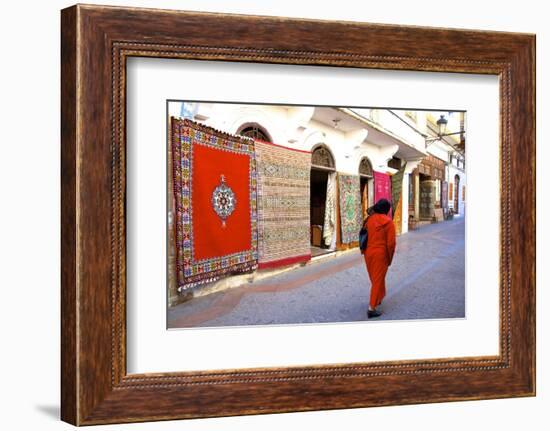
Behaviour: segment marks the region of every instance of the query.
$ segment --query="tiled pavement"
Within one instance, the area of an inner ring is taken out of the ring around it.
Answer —
[[[168,316],[169,327],[204,327],[301,323],[344,322],[366,320],[370,285],[362,255],[356,250],[334,257],[325,258],[302,267],[279,275],[225,291],[203,296],[169,309]],[[387,277],[387,294],[381,307],[383,314],[378,320],[391,320],[465,317],[465,264],[464,217],[455,220],[428,225],[398,237],[396,255]]]

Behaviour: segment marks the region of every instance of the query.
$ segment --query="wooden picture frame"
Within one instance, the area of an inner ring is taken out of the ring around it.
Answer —
[[[535,35],[523,34],[232,15],[79,5],[62,10],[61,19],[61,101],[62,141],[61,150],[62,232],[61,419],[79,425],[406,404],[535,395]],[[501,213],[500,220],[500,355],[487,357],[468,357],[370,363],[214,371],[143,374],[126,374],[125,187],[125,63],[130,56],[334,66],[382,69],[490,74],[499,76],[500,94]]]

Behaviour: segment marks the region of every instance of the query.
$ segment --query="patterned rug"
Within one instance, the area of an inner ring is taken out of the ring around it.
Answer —
[[[325,215],[323,229],[323,239],[326,246],[331,247],[335,240],[334,236],[336,232],[335,228],[336,224],[336,195],[337,187],[336,172],[328,173],[325,209]]]
[[[342,244],[348,244],[358,241],[358,236],[362,221],[361,216],[361,205],[360,182],[359,176],[355,175],[348,175],[338,174],[340,222],[341,228],[341,240]]]
[[[391,204],[392,200],[392,195],[391,176],[387,174],[375,171],[374,172],[374,203],[383,198],[387,199]],[[388,215],[391,219],[393,216],[392,210],[390,207],[390,211]]]
[[[186,119],[171,118],[173,168],[173,187],[176,205],[176,220],[177,283],[180,290],[216,280],[226,275],[254,270],[257,266],[257,229],[256,164],[253,140],[229,135]]]
[[[310,175],[311,153],[264,142],[256,141],[255,145],[258,175],[258,268],[273,268],[294,263],[307,261],[311,259],[310,239]]]

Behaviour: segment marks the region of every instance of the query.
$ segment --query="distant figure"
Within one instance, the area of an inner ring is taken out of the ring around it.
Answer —
[[[394,255],[396,244],[396,237],[395,228],[392,220],[388,216],[391,206],[390,202],[386,199],[381,199],[367,211],[369,215],[364,222],[368,232],[367,246],[364,253],[365,262],[371,283],[370,301],[367,314],[368,318],[378,317],[383,313],[375,308],[381,304],[386,292],[385,283],[385,277]]]

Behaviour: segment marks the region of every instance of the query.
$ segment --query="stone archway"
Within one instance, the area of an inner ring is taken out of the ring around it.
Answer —
[[[266,129],[255,123],[253,124],[246,124],[240,127],[238,131],[238,134],[258,140],[271,143],[273,142],[269,134]]]
[[[312,152],[312,169],[328,170],[335,171],[335,160],[330,150],[326,146],[321,144],[315,147]]]

